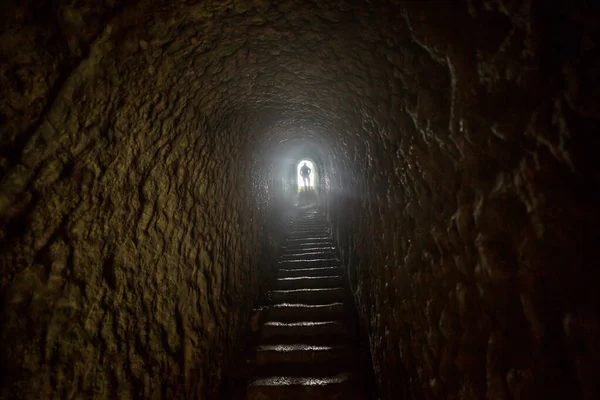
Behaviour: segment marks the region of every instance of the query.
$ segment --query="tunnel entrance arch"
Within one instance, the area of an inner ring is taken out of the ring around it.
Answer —
[[[302,159],[297,163],[296,167],[296,171],[297,191],[300,192],[305,190],[310,191],[315,191],[317,185],[318,173],[316,165],[311,160],[307,159]],[[303,167],[306,167],[310,173],[308,175],[305,180],[302,174]]]

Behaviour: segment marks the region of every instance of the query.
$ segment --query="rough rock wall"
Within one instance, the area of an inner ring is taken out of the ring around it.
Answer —
[[[589,185],[598,183],[599,176],[590,149],[599,143],[592,133],[599,118],[597,92],[597,11],[588,4],[548,6],[542,2],[485,2],[419,4],[407,2],[400,8],[406,30],[398,51],[384,51],[403,85],[402,92],[390,100],[389,117],[367,108],[362,125],[368,138],[364,143],[356,142],[339,180],[356,189],[358,195],[350,196],[338,222],[338,233],[350,270],[360,310],[370,332],[374,364],[386,398],[408,390],[415,397],[476,399],[549,398],[594,398],[599,395],[598,374],[600,363],[597,279],[593,258],[593,241],[598,224],[598,198]]]
[[[590,244],[598,200],[585,189],[599,182],[590,150],[598,141],[591,134],[598,117],[595,55],[597,10],[590,3],[550,6],[541,1],[376,2],[346,1],[170,1],[106,2],[101,6],[83,2],[34,2],[3,11],[0,80],[2,271],[4,360],[7,390],[36,399],[43,395],[149,397],[212,397],[258,283],[257,255],[270,253],[278,231],[265,216],[282,206],[274,199],[267,154],[293,138],[304,139],[332,151],[323,158],[330,208],[371,346],[383,398],[395,398],[400,390],[429,398],[516,398],[555,395],[594,398],[598,327]]]
[[[1,257],[3,398],[215,398],[224,368],[244,331],[254,298],[259,291],[261,252],[265,252],[265,217],[268,212],[265,189],[266,174],[249,175],[255,163],[240,130],[248,116],[230,116],[224,108],[211,113],[192,88],[174,84],[186,68],[153,70],[147,65],[147,43],[138,37],[138,18],[150,23],[148,16],[133,8],[116,16],[89,41],[80,61],[66,51],[74,38],[58,29],[59,23],[6,32],[2,41],[13,65],[3,65],[1,220]],[[80,14],[72,10],[70,17],[95,25],[84,7]],[[35,43],[36,37],[50,37],[49,42]],[[33,42],[20,46],[29,37]]]

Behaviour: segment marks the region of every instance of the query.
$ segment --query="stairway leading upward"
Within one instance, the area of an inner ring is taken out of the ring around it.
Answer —
[[[359,344],[355,311],[352,305],[349,290],[332,242],[330,230],[322,213],[319,208],[303,208],[293,223],[279,260],[274,290],[270,291],[270,301],[253,355],[251,374],[246,390],[245,397],[252,400],[339,399],[369,399],[365,386],[370,369],[370,364]]]

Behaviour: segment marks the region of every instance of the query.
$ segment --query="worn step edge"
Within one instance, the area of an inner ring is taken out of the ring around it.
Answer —
[[[283,245],[281,247],[284,253],[294,251],[298,252],[313,251],[319,251],[330,250],[335,253],[336,247],[331,243],[324,244],[314,243],[305,243],[307,244],[287,246]]]
[[[294,259],[305,259],[309,260],[312,259],[335,258],[335,253],[331,250],[327,250],[323,251],[306,251],[302,252],[294,251],[287,251],[282,254],[281,260]]]
[[[340,264],[340,260],[336,258],[330,258],[326,259],[322,259],[302,260],[283,260],[278,262],[279,267],[298,267],[300,268],[305,267],[307,268],[320,266],[323,267],[331,266],[335,266]]]
[[[284,303],[271,306],[268,311],[268,316],[269,320],[280,321],[318,320],[319,321],[336,320],[344,317],[346,310],[344,304],[340,302],[333,302],[335,303],[323,304],[318,304],[314,305],[301,303]]]
[[[293,302],[312,304],[320,304],[330,302],[343,301],[346,296],[346,291],[341,287],[336,288],[327,288],[305,289],[275,290],[271,292],[271,297],[273,304],[282,303],[295,303]]]
[[[330,266],[328,267],[300,268],[291,268],[293,269],[279,268],[277,271],[277,275],[282,278],[287,277],[310,276],[319,276],[336,275],[340,275],[342,269],[338,266]]]
[[[292,322],[270,321],[264,324],[260,334],[261,339],[286,338],[288,338],[285,343],[289,343],[289,338],[318,337],[327,338],[348,336],[348,329],[337,320],[335,321],[298,321]]]
[[[326,376],[335,375],[339,373],[360,370],[360,366],[355,353],[351,359],[340,362],[339,360],[326,360],[310,365],[303,363],[271,363],[262,365],[258,365],[253,361],[252,373],[247,377],[253,377],[286,376]],[[335,345],[345,346],[349,350],[353,349],[353,344],[349,342],[342,343],[336,343]],[[316,345],[329,345],[332,343],[313,343]]]
[[[294,386],[323,386],[348,382],[352,379],[352,375],[348,372],[344,372],[336,375],[325,377],[316,377],[308,376],[304,377],[300,376],[277,376],[253,379],[249,385],[250,387],[271,386],[269,387]]]
[[[331,236],[323,235],[317,235],[313,236],[309,236],[294,238],[289,238],[285,241],[288,243],[295,243],[314,242],[324,242],[329,241],[333,240]]]
[[[306,365],[310,370],[311,364],[321,363],[347,362],[352,360],[353,356],[352,350],[343,345],[328,345],[324,344],[320,345],[297,343],[292,344],[274,344],[258,346],[256,350],[256,364],[262,366],[272,364],[295,364]]]
[[[277,290],[311,288],[326,288],[333,287],[331,288],[339,287],[343,282],[342,276],[305,276],[287,277],[277,278],[275,284]]]

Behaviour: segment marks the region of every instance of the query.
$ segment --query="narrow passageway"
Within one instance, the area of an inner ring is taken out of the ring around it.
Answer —
[[[0,400],[81,399],[219,400],[230,379],[244,380],[242,397],[358,398],[372,379],[379,400],[453,400],[600,399],[600,300],[597,240],[600,223],[600,134],[600,1],[495,0],[9,0],[0,2]],[[256,351],[239,369],[232,368],[248,346]]]
[[[331,231],[321,209],[315,205],[308,205],[300,208],[282,248],[281,256],[277,263],[275,283],[269,294],[270,302],[264,309],[264,323],[260,331],[258,343],[251,353],[252,366],[245,398],[254,400],[337,399],[367,399],[369,380],[371,373],[370,363],[361,344],[354,308],[344,272],[331,237]]]

